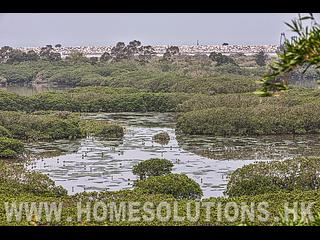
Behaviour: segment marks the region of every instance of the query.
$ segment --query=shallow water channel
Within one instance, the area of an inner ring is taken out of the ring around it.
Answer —
[[[89,137],[75,141],[63,140],[51,142],[40,142],[29,144],[28,148],[31,152],[43,156],[28,163],[28,168],[46,174],[55,181],[57,185],[61,185],[68,190],[69,194],[73,194],[85,191],[99,191],[104,190],[113,191],[132,188],[133,182],[136,178],[132,173],[132,166],[142,160],[153,158],[165,158],[171,160],[174,164],[173,173],[184,173],[199,183],[204,193],[204,197],[212,197],[223,196],[228,179],[227,175],[236,169],[248,164],[260,161],[275,160],[292,158],[296,156],[317,156],[320,152],[319,135],[292,136],[238,137],[225,138],[219,137],[189,136],[176,136],[175,129],[175,115],[168,113],[98,113],[83,115],[84,118],[109,120],[117,122],[125,126],[125,135],[121,141],[110,141]],[[152,135],[165,130],[171,136],[168,145],[161,145],[153,142]]]

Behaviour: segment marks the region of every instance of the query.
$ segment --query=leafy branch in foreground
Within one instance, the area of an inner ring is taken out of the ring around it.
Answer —
[[[287,23],[285,24],[294,32],[298,35],[295,40],[290,41],[286,39],[283,46],[283,51],[280,53],[278,53],[278,60],[273,63],[270,67],[272,71],[264,77],[263,82],[263,87],[262,91],[266,93],[270,91],[279,91],[287,89],[287,83],[288,73],[298,66],[306,66],[303,73],[312,65],[316,66],[316,68],[320,68],[320,26],[315,20],[314,16],[310,13],[309,15],[305,16],[300,16],[300,13],[298,19],[294,19],[291,24]],[[311,20],[311,25],[304,27],[302,22],[306,20]]]

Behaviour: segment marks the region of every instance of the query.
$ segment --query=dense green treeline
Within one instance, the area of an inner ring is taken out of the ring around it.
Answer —
[[[250,69],[243,69],[237,66],[231,66],[225,65],[217,67],[211,62],[204,66],[196,62],[191,65],[185,61],[181,61],[181,63],[162,62],[158,60],[150,63],[146,63],[142,64],[135,61],[126,61],[107,63],[101,63],[94,65],[87,63],[71,63],[66,61],[50,62],[46,61],[26,62],[11,64],[0,64],[0,84],[5,85],[29,85],[44,84],[50,86],[70,87],[89,86],[130,87],[155,92],[192,92],[215,93],[246,92],[255,90],[258,86],[256,82],[261,74],[259,68]]]
[[[30,98],[31,104],[33,110],[60,110],[65,111],[88,112],[147,112],[155,111],[160,112],[171,112],[176,110],[177,105],[181,103],[188,98],[188,95],[176,93],[150,93],[146,92],[105,94],[84,89],[80,92],[66,92],[60,93],[50,92],[37,95]]]
[[[71,114],[63,115],[63,113],[37,113],[29,114],[15,111],[9,112],[0,111],[0,125],[6,128],[10,133],[12,137],[22,140],[26,140],[30,141],[37,140],[51,140],[67,138],[72,139],[82,136],[82,133],[80,127],[80,119],[78,115]]]
[[[277,96],[267,97],[260,97],[254,94],[221,94],[213,96],[201,95],[195,95],[180,105],[178,109],[185,112],[178,119],[177,128],[181,133],[188,134],[199,134],[219,136],[248,135],[296,134],[315,133],[319,133],[320,129],[320,117],[319,112],[320,104],[319,97],[320,91],[316,89],[293,88]]]
[[[14,111],[0,111],[0,126],[3,132],[10,137],[26,141],[45,140],[68,139],[73,139],[81,137],[84,137],[89,134],[101,137],[112,138],[118,138],[123,136],[123,128],[116,124],[104,121],[85,120],[81,118],[80,114],[67,112],[41,111],[29,113]]]
[[[316,104],[305,104],[291,107],[267,106],[261,108],[257,107],[243,108],[229,108],[225,107],[219,108],[214,108],[196,111],[188,112],[181,116],[178,120],[177,129],[183,133],[188,134],[199,134],[219,136],[246,135],[261,135],[284,134],[307,134],[320,133],[320,105]]]
[[[316,89],[293,88],[286,92],[277,96],[267,97],[260,97],[252,93],[241,94],[237,93],[212,95],[179,93],[154,93],[128,88],[90,87],[85,87],[62,91],[41,93],[30,97],[21,96],[4,91],[0,91],[0,110],[35,112],[45,110],[81,112],[163,112],[177,111],[182,112],[178,119],[177,129],[183,134],[228,135],[257,135],[318,133],[320,128],[319,111],[320,102],[319,97],[320,91]]]
[[[97,112],[101,111],[106,112],[144,112],[148,111],[167,112],[176,111],[176,107],[184,101],[189,98],[189,95],[184,93],[154,93],[138,91],[130,89],[119,89],[99,87],[92,88],[87,88],[76,89],[60,92],[47,92],[32,96],[31,97],[19,96],[15,94],[0,90],[0,110],[13,111],[26,111],[30,112],[42,110],[55,110],[62,111],[85,112]]]

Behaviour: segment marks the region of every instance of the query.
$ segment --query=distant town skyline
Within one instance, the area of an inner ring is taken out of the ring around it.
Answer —
[[[49,44],[54,45],[59,43],[65,46],[93,46],[114,45],[120,41],[127,43],[135,39],[141,41],[143,45],[196,45],[198,40],[200,45],[210,45],[226,43],[244,45],[259,45],[270,44],[275,45],[279,44],[280,35],[283,31],[289,38],[292,34],[284,24],[299,15],[295,13],[176,13],[81,13],[5,13],[7,14],[0,13],[0,46],[8,45],[14,47],[34,47],[43,46]]]

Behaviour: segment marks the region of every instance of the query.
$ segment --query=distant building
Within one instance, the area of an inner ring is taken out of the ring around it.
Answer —
[[[237,53],[241,53],[246,55],[250,55],[255,54],[262,51],[270,55],[274,55],[277,51],[279,47],[278,45],[229,45],[228,43],[224,43],[221,45],[200,45],[197,39],[197,45],[182,45],[178,46],[181,54],[186,55],[204,54],[208,55],[212,52],[220,52],[227,55]],[[76,51],[82,52],[86,57],[99,57],[105,52],[110,53],[113,46],[78,46],[70,47],[62,46],[53,48],[53,51],[61,53],[62,58],[65,58],[70,55],[71,52]],[[153,47],[155,51],[157,56],[161,56],[166,52],[167,45],[155,45],[151,47]],[[18,48],[18,49],[26,52],[32,50],[39,54],[41,47],[30,47],[28,48]]]

